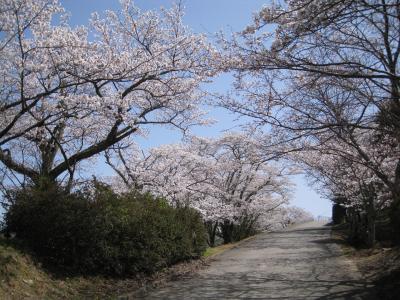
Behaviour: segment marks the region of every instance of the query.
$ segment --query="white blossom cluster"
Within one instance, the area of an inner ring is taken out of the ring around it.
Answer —
[[[257,216],[260,228],[267,228],[273,223],[277,223],[275,214],[288,214],[283,207],[287,206],[292,185],[287,176],[292,173],[291,169],[266,158],[264,148],[258,140],[243,133],[230,133],[218,138],[208,138],[192,137],[185,144],[165,145],[152,149],[147,153],[141,152],[138,148],[120,153],[120,157],[114,156],[114,162],[111,156],[109,160],[119,175],[111,180],[114,187],[123,191],[135,187],[159,196],[164,197],[174,205],[188,205],[198,210],[206,221],[217,222],[229,221],[235,222],[243,215]],[[299,218],[293,216],[292,221]]]
[[[79,162],[92,157],[117,143],[141,132],[144,125],[167,125],[185,130],[192,125],[208,123],[201,108],[203,93],[199,86],[214,74],[211,62],[214,50],[203,35],[193,34],[182,22],[182,8],[178,5],[159,11],[142,11],[133,5],[132,1],[122,1],[120,11],[106,11],[103,17],[96,13],[92,15],[89,27],[81,26],[73,28],[68,24],[68,15],[57,0],[5,0],[0,3],[0,160],[8,170],[35,180],[44,173],[54,179],[67,172],[72,176]]]
[[[323,145],[323,147],[315,147],[310,151],[298,153],[292,156],[307,170],[310,177],[330,199],[338,199],[345,207],[352,207],[359,211],[365,211],[367,203],[372,202],[375,210],[379,211],[388,207],[392,204],[393,200],[391,189],[395,183],[396,177],[396,167],[400,153],[400,147],[390,147],[380,144],[377,145],[371,144],[371,139],[366,132],[357,136],[357,144],[363,152],[368,155],[368,163],[360,157],[360,153],[354,147],[347,145],[341,141],[333,140]]]
[[[220,36],[221,51],[219,59],[222,70],[235,71],[235,81],[232,93],[218,97],[222,106],[251,120],[252,125],[270,131],[286,146],[294,161],[299,162],[332,200],[338,199],[347,206],[363,212],[369,209],[373,217],[386,208],[395,209],[400,205],[400,136],[399,132],[400,96],[400,14],[398,1],[354,0],[290,0],[267,4],[254,16],[252,24],[232,37]]]

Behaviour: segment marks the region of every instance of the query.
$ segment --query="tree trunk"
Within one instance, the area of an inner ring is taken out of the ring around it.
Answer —
[[[376,231],[375,227],[376,219],[376,215],[373,198],[371,196],[368,200],[366,208],[366,238],[365,242],[368,247],[373,247],[375,243],[376,239]]]
[[[346,208],[341,205],[337,203],[334,203],[332,209],[332,220],[334,225],[342,224],[345,220],[346,212]]]
[[[212,223],[214,222],[210,221],[205,223],[206,226],[208,234],[208,239],[207,241],[209,246],[211,247],[215,247],[215,240],[218,226],[218,222]]]
[[[221,232],[223,240],[223,243],[226,244],[231,243],[233,240],[233,228],[234,224],[232,222],[228,221],[225,220],[221,226]]]

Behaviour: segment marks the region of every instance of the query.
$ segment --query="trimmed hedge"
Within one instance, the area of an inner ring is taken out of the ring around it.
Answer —
[[[68,194],[56,187],[43,191],[35,189],[27,189],[17,192],[13,198],[5,217],[7,229],[17,233],[17,237],[23,240],[38,256],[51,264],[82,273],[117,275],[131,275],[142,272],[151,273],[180,261],[201,256],[207,246],[206,233],[202,219],[196,211],[187,207],[173,208],[163,199],[155,198],[149,194],[141,194],[135,191],[122,195],[117,195],[107,186],[96,183],[94,188]]]

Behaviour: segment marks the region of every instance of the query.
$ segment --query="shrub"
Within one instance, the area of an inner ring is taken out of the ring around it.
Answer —
[[[134,191],[123,195],[117,195],[108,187],[98,183],[91,188],[68,194],[58,187],[53,187],[44,191],[33,189],[27,189],[15,193],[5,219],[8,230],[16,232],[18,237],[26,242],[29,247],[41,258],[50,264],[65,267],[81,273],[100,273],[112,275],[130,275],[140,272],[150,273],[180,261],[200,256],[206,250],[206,235],[204,225],[198,213],[187,207],[173,208],[163,199],[155,198],[149,194],[142,194]]]

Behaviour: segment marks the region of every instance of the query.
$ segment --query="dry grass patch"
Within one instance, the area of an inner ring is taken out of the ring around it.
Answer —
[[[400,289],[400,246],[388,247],[384,247],[378,243],[374,248],[358,248],[354,247],[347,242],[346,237],[347,232],[345,226],[340,226],[333,229],[332,234],[336,239],[340,240],[344,243],[340,243],[344,254],[346,256],[354,262],[366,281],[370,282],[375,285],[376,295],[381,299],[399,299]]]

